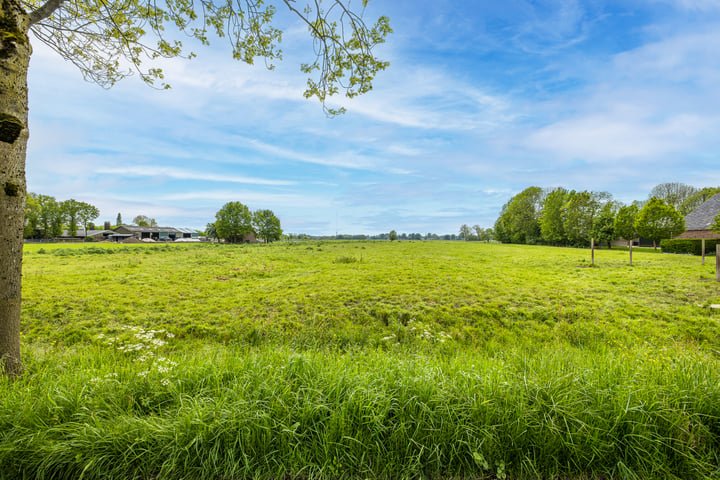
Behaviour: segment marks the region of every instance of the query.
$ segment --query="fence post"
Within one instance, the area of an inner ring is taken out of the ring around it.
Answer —
[[[701,240],[702,258],[702,265],[705,265],[705,239],[703,239]]]
[[[720,281],[720,243],[719,241],[716,245],[716,279],[719,283]]]

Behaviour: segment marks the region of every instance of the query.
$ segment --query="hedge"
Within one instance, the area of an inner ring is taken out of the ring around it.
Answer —
[[[660,241],[660,246],[664,254],[665,253],[688,254],[702,256],[702,240],[687,240],[665,239]],[[705,253],[710,254],[715,253],[716,249],[717,240],[709,240],[705,240]]]

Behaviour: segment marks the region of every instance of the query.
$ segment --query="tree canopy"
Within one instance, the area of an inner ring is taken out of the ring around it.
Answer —
[[[523,243],[536,243],[540,238],[540,225],[538,220],[540,215],[543,199],[543,192],[541,188],[537,187],[529,187],[513,197],[508,203],[504,205],[500,216],[496,222],[494,231],[497,238],[502,242]]]
[[[681,211],[684,203],[691,197],[692,197],[698,193],[698,188],[678,182],[669,182],[657,185],[651,190],[648,196],[649,200],[654,197],[662,200],[669,205],[672,205],[676,210]],[[688,212],[683,214],[686,215]]]
[[[282,235],[282,231],[280,221],[271,210],[265,209],[254,211],[252,218],[252,225],[257,236],[269,243],[280,239]]]
[[[546,242],[552,245],[560,245],[566,243],[567,239],[564,228],[565,208],[568,198],[569,192],[565,189],[561,187],[553,190],[546,195],[543,205],[543,208],[539,219],[542,239]]]
[[[99,216],[99,210],[93,205],[73,199],[58,201],[52,196],[29,193],[27,199],[24,210],[24,238],[55,238],[61,236],[63,232],[63,227],[66,227],[70,236],[75,236],[80,225],[87,231],[88,224]]]
[[[684,216],[688,215],[708,199],[716,194],[720,193],[720,187],[706,187],[696,191],[694,194],[686,198],[678,209],[679,212]]]
[[[710,227],[711,230],[717,233],[720,233],[720,211],[717,213],[719,214],[714,217],[713,222]]]
[[[157,227],[157,221],[153,218],[143,215],[137,215],[133,220],[133,224],[134,224],[140,227]]]
[[[681,233],[685,227],[685,222],[683,218],[672,205],[669,205],[659,198],[653,197],[639,212],[635,221],[635,227],[639,235],[647,238],[653,241],[655,248],[657,241],[666,238],[670,238],[674,235]]]
[[[252,224],[252,215],[248,207],[238,201],[233,201],[225,204],[216,214],[216,220],[214,224],[217,237],[231,243],[242,243],[248,235],[254,232]]]
[[[639,235],[635,223],[636,218],[639,211],[638,205],[632,205],[624,206],[619,209],[615,217],[614,228],[616,235],[625,239],[630,242]]]

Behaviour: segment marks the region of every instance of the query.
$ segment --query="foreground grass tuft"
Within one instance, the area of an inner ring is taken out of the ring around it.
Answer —
[[[31,350],[26,361],[28,372],[20,381],[1,383],[0,431],[0,476],[7,478],[166,478],[170,479],[293,478],[627,478],[717,478],[720,446],[720,369],[717,361],[696,352],[651,350],[603,354],[571,349],[490,357],[465,353],[445,358],[367,350],[342,353],[269,348],[251,349],[207,348],[199,352],[175,353],[176,369],[149,372],[125,352],[99,347],[66,351]],[[661,355],[663,362],[643,361]]]

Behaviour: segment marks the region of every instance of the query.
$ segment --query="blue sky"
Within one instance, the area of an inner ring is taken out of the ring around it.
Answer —
[[[375,234],[385,232],[456,233],[462,223],[491,227],[505,201],[530,185],[609,192],[622,202],[645,199],[653,185],[675,181],[700,187],[720,185],[720,2],[715,0],[529,1],[465,0],[372,0],[364,15],[370,20],[388,14],[395,32],[376,53],[392,65],[377,77],[373,92],[352,100],[337,99],[349,112],[337,118],[326,118],[318,102],[302,98],[305,81],[297,66],[311,55],[304,27],[282,14],[277,20],[284,31],[284,59],[274,71],[233,61],[223,42],[197,50],[198,59],[162,61],[171,90],[155,91],[133,76],[108,90],[84,82],[79,71],[35,40],[29,79],[31,133],[27,161],[28,190],[64,199],[73,198],[94,204],[101,210],[100,223],[121,213],[125,222],[142,213],[165,225],[202,229],[226,201],[240,201],[253,209],[272,208],[287,233],[330,234]]]

